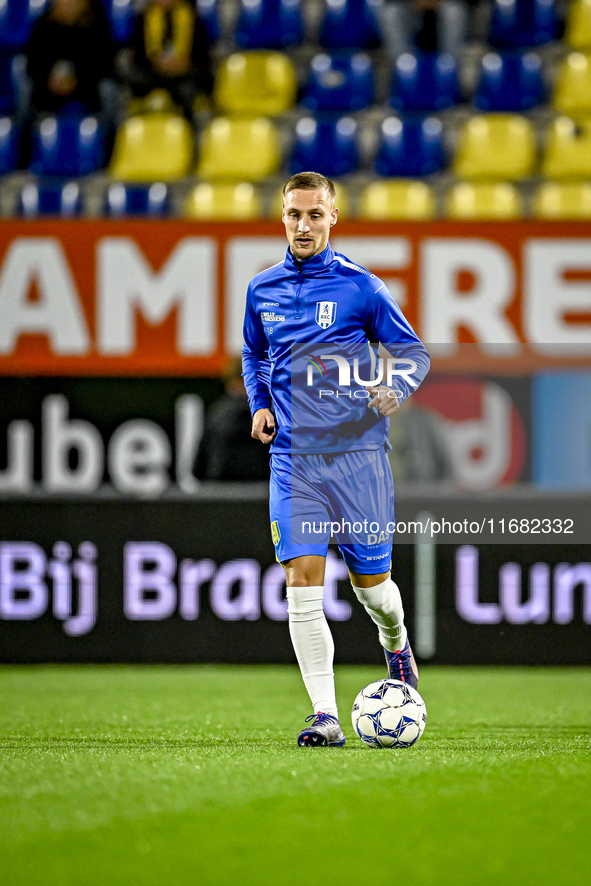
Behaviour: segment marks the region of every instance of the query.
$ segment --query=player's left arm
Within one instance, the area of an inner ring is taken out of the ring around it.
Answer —
[[[373,275],[369,278],[364,278],[368,308],[367,331],[371,340],[380,342],[390,356],[387,367],[392,378],[392,385],[367,386],[367,390],[374,395],[368,404],[369,408],[376,407],[383,415],[390,415],[397,411],[401,404],[416,391],[430,369],[430,356],[427,350],[402,312],[384,283]]]

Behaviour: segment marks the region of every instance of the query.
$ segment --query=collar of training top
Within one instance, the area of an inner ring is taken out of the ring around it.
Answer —
[[[313,276],[322,272],[331,264],[334,259],[334,253],[329,243],[322,252],[302,261],[296,260],[292,254],[289,246],[287,250],[286,258],[284,262],[284,267],[288,270],[303,274],[307,276]]]

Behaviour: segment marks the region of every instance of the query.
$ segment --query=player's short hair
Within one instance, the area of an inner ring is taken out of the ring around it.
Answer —
[[[297,189],[310,190],[325,189],[334,203],[336,195],[334,183],[324,175],[311,171],[296,173],[286,182],[283,188],[283,195],[284,199],[289,192]]]

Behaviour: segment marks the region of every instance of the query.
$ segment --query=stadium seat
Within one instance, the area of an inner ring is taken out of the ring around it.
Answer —
[[[237,45],[246,49],[280,49],[300,44],[304,35],[304,26],[300,6],[300,0],[240,0],[240,10],[234,38]]]
[[[28,40],[35,21],[47,6],[49,0],[1,0],[0,5],[0,46],[8,48],[15,52],[23,49]]]
[[[234,119],[226,117],[218,117],[210,122],[204,131],[199,146],[200,155],[195,175],[206,180],[228,180],[254,182],[263,180],[277,172],[281,161],[281,152],[278,134],[272,122],[264,117],[252,119]]]
[[[433,191],[426,183],[419,181],[411,181],[404,179],[392,179],[372,182],[364,188],[360,197],[359,214],[361,218],[376,220],[395,220],[399,219],[416,220],[433,218],[436,213],[436,201]]]
[[[566,116],[560,116],[554,120],[547,131],[542,158],[541,172],[547,178],[560,180],[569,179],[591,179],[591,116],[578,119],[577,122]]]
[[[530,51],[503,55],[493,52],[486,53],[482,59],[480,76],[473,102],[476,107],[483,111],[499,111],[516,112],[528,110],[539,105],[544,101],[545,93],[541,60],[536,53]]]
[[[391,106],[402,111],[436,111],[448,108],[462,101],[458,77],[457,62],[453,56],[447,53],[413,53],[405,52],[396,59],[393,72],[390,100]]]
[[[220,39],[222,29],[220,19],[217,0],[197,0],[196,8],[200,18],[204,24],[210,40],[213,43]]]
[[[375,160],[375,169],[378,174],[387,177],[414,177],[430,175],[443,169],[446,164],[443,141],[443,127],[440,120],[434,117],[428,117],[423,119],[409,118],[404,119],[394,116],[385,119],[381,126],[380,141]]]
[[[259,218],[262,214],[262,203],[258,191],[251,183],[245,182],[237,183],[211,182],[201,182],[191,190],[184,207],[184,216],[195,219],[231,219],[235,220]]]
[[[134,0],[102,0],[110,27],[113,38],[118,44],[124,44],[129,42],[132,37],[134,18]]]
[[[0,117],[0,176],[15,170],[18,164],[19,154],[20,130],[12,119],[8,117]]]
[[[312,60],[308,80],[303,92],[302,104],[312,112],[333,111],[358,111],[371,105],[374,100],[374,80],[371,59],[366,53],[336,53],[332,55],[325,53],[317,54]]]
[[[1,116],[14,114],[17,106],[16,85],[14,81],[12,68],[13,56],[6,53],[0,53],[0,112]]]
[[[564,113],[572,115],[583,113],[591,113],[591,53],[572,52],[562,61],[556,77],[552,104],[555,109]]]
[[[78,184],[72,181],[65,183],[61,181],[50,180],[43,182],[28,182],[21,189],[19,211],[24,217],[29,218],[45,215],[58,215],[64,217],[73,217],[78,215],[80,211],[80,190]]]
[[[171,181],[184,177],[189,172],[194,152],[194,134],[187,120],[175,114],[162,112],[131,117],[117,130],[112,158],[109,169],[111,176],[120,181],[138,182]]]
[[[488,38],[490,44],[499,48],[524,48],[546,44],[560,36],[561,24],[555,8],[555,0],[494,0],[493,10]]]
[[[523,201],[520,193],[516,187],[509,182],[458,182],[449,189],[445,198],[445,212],[448,217],[459,219],[512,219],[521,217],[523,213]]]
[[[105,207],[107,214],[111,217],[143,216],[160,217],[167,215],[169,208],[169,190],[164,182],[157,182],[146,186],[138,185],[132,186],[117,182],[110,185],[106,194]]]
[[[569,8],[567,16],[565,32],[565,40],[567,44],[574,49],[587,49],[591,50],[591,0],[573,0]]]
[[[224,114],[250,116],[270,116],[282,113],[293,107],[296,98],[297,86],[296,74],[291,60],[283,54],[276,52],[253,51],[233,54],[224,60],[219,67],[215,77],[214,98],[217,106]]]
[[[36,123],[33,130],[33,141],[32,158],[30,166],[31,171],[38,175],[72,177],[82,176],[95,172],[103,167],[105,160],[105,136],[103,128],[96,117],[66,117],[49,116]]]
[[[591,219],[591,182],[558,182],[548,181],[541,184],[534,193],[532,204],[533,215],[538,218],[561,219]]]
[[[0,51],[0,115],[10,115],[15,114],[22,115],[27,109],[23,106],[26,101],[27,80],[26,73],[26,58],[23,54],[14,55],[5,53]]]
[[[359,165],[359,156],[357,142],[357,123],[352,117],[344,116],[336,119],[329,118],[319,119],[304,117],[297,122],[295,130],[295,142],[289,164],[290,174],[308,170],[314,170],[330,178],[343,176],[355,171]]]
[[[504,114],[476,115],[468,120],[459,133],[454,162],[454,172],[460,178],[466,179],[519,180],[525,178],[533,173],[536,161],[536,140],[534,127],[529,120],[518,115]]]
[[[339,211],[339,219],[350,215],[350,200],[347,188],[341,182],[333,182],[335,189],[335,204]],[[281,218],[283,202],[283,184],[274,193],[271,203],[271,216],[274,218]]]
[[[380,34],[374,11],[379,4],[379,0],[327,0],[324,16],[320,27],[319,42],[321,46],[330,49],[372,49],[380,45]]]

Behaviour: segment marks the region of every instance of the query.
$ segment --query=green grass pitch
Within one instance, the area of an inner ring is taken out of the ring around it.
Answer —
[[[409,750],[369,750],[353,737],[348,711],[358,689],[382,675],[373,668],[336,668],[341,716],[348,740],[345,749],[296,749],[295,736],[309,707],[295,667],[198,666],[170,667],[0,667],[0,884],[6,886],[257,886],[331,882],[340,886],[472,886],[502,884],[569,886],[589,882],[591,867],[591,669],[422,668],[420,688],[428,707],[427,729],[421,741]]]

